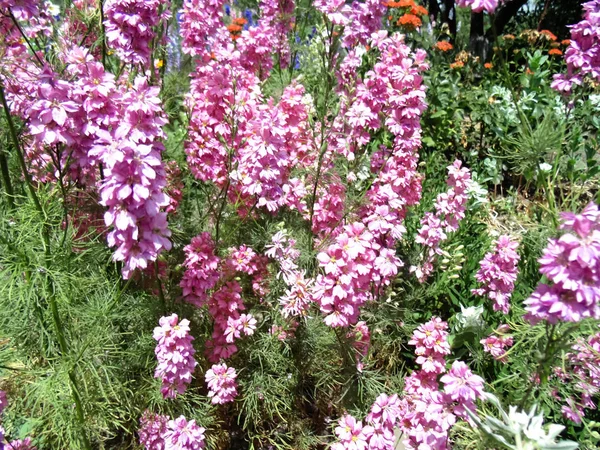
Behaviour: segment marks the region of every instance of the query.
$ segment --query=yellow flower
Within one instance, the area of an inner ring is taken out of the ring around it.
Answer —
[[[161,68],[163,67],[164,63],[165,62],[161,59],[158,59],[156,63],[156,67],[160,69]]]

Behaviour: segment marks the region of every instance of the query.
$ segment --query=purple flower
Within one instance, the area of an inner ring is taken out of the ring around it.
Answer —
[[[205,428],[198,426],[194,420],[187,421],[183,415],[178,418],[167,422],[167,430],[164,437],[165,445],[164,450],[196,450],[203,449],[205,446],[204,437]]]
[[[237,375],[235,369],[223,364],[214,364],[206,373],[205,379],[209,390],[209,395],[213,404],[223,404],[233,401],[237,395],[237,385],[236,381]]]
[[[472,373],[468,366],[463,361],[455,361],[448,373],[439,379],[444,385],[444,392],[453,400],[459,402],[473,402],[477,399],[483,397],[483,390],[484,380],[480,377]]]
[[[148,65],[151,55],[151,44],[156,35],[155,28],[170,16],[169,2],[164,0],[107,0],[104,5],[106,36],[108,45],[114,48],[120,59],[126,63]]]
[[[164,439],[167,429],[167,424],[170,419],[168,416],[164,416],[153,413],[148,410],[146,410],[140,419],[140,427],[138,431],[140,444],[143,445],[146,450],[165,450],[165,443]]]
[[[162,317],[159,322],[160,326],[154,329],[153,337],[158,343],[155,351],[158,362],[155,372],[155,378],[160,378],[162,382],[161,392],[165,398],[175,398],[177,394],[182,394],[192,379],[192,375],[197,364],[194,358],[195,350],[192,345],[193,338],[190,334],[189,321],[185,319],[179,321],[178,316],[174,314],[168,317]]]
[[[511,240],[509,236],[504,235],[499,237],[495,247],[494,252],[487,253],[482,261],[480,261],[480,269],[475,276],[478,282],[484,284],[481,288],[472,290],[474,294],[487,296],[493,302],[493,307],[494,311],[501,311],[507,315],[511,306],[509,302],[517,276],[519,256],[516,251],[518,247],[518,243]]]
[[[540,284],[532,295],[525,302],[527,312],[525,318],[534,324],[544,319],[554,324],[558,321],[577,322],[585,318],[600,318],[600,212],[597,205],[591,203],[579,214],[563,213],[561,228],[567,232],[558,239],[551,239],[540,260],[540,270],[553,284]]]

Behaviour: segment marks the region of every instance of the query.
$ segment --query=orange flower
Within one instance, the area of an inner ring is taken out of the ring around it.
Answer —
[[[551,31],[547,30],[541,30],[540,33],[541,34],[547,38],[552,41],[556,41],[557,39],[556,35],[554,35]]]
[[[446,41],[439,41],[435,44],[435,48],[441,51],[441,52],[445,52],[449,51],[453,49],[453,45],[450,43]]]
[[[427,9],[420,5],[413,5],[410,12],[415,15],[420,16],[426,16],[428,13]]]
[[[550,55],[555,56],[562,56],[563,54],[564,53],[560,50],[555,48],[553,48],[548,51],[549,56]]]
[[[392,15],[389,15],[388,18],[389,21],[392,21],[393,17]]]
[[[515,36],[511,34],[507,34],[503,36],[503,39],[506,40],[511,40],[511,41],[515,39]]]
[[[571,42],[569,39],[565,39],[561,41],[561,44],[565,46],[569,46]]]
[[[405,27],[406,29],[413,30],[421,26],[422,22],[420,18],[412,14],[403,14],[405,15],[401,16],[397,22],[397,25]]]
[[[491,69],[493,68],[493,64],[490,62],[488,62],[484,64],[484,68],[487,69]]]
[[[238,33],[242,31],[242,27],[236,24],[231,24],[227,26],[228,31],[232,34],[234,34]]]
[[[456,62],[450,64],[450,68],[455,69],[462,68],[464,67],[464,63],[460,61],[456,61]]]
[[[403,8],[410,8],[414,6],[415,5],[414,0],[400,0],[396,3],[398,3],[398,7]]]
[[[527,68],[525,73],[528,75],[532,75],[535,73],[529,69],[531,68]]]
[[[235,18],[233,21],[234,24],[241,26],[245,25],[247,22],[248,21],[244,18],[240,17],[239,18]]]

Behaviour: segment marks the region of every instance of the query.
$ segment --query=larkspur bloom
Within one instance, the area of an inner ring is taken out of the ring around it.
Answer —
[[[11,450],[37,450],[37,447],[32,444],[31,438],[28,437],[22,440],[14,440],[9,442],[7,447]]]
[[[167,424],[170,419],[169,417],[153,413],[146,409],[140,419],[140,425],[138,432],[140,444],[143,445],[146,450],[164,450],[165,446],[165,442],[164,439],[167,428]]]
[[[435,204],[435,214],[427,213],[421,221],[421,227],[414,241],[427,247],[423,262],[418,266],[411,267],[411,271],[415,273],[420,282],[424,282],[433,272],[433,265],[436,255],[441,254],[440,243],[447,238],[447,234],[458,230],[460,221],[465,217],[466,205],[468,201],[468,192],[471,185],[471,176],[468,168],[462,166],[461,160],[455,160],[453,164],[448,167],[448,173],[447,184],[450,188],[446,192],[438,195]]]
[[[336,427],[335,432],[339,440],[339,441],[332,445],[332,450],[366,450],[368,447],[368,441],[373,433],[374,429],[369,425],[363,426],[362,422],[356,420],[352,415],[345,415],[340,419],[338,427]]]
[[[600,0],[592,0],[583,4],[583,8],[585,12],[583,20],[571,27],[571,37],[564,55],[564,58],[567,65],[567,74],[554,74],[554,80],[551,85],[555,89],[561,92],[568,94],[572,92],[574,86],[582,85],[586,77],[596,82],[600,81],[600,14],[597,13],[600,9]]]
[[[170,16],[169,2],[165,0],[108,0],[103,5],[104,9],[106,36],[107,44],[114,49],[121,60],[131,64],[142,64],[145,68],[149,62],[151,54],[151,44],[157,35],[155,30],[162,22],[167,20]]]
[[[158,362],[155,372],[155,378],[161,379],[162,385],[161,391],[164,398],[174,398],[185,391],[188,385],[192,380],[192,375],[197,364],[194,358],[195,350],[192,345],[193,338],[190,334],[189,322],[186,318],[180,321],[176,313],[170,316],[161,318],[159,322],[160,326],[154,329],[153,337],[158,342],[155,351]]]
[[[540,259],[540,271],[553,285],[542,283],[525,303],[527,312],[524,318],[534,324],[542,320],[554,323],[558,321],[577,322],[589,317],[600,318],[600,212],[597,205],[591,203],[579,214],[563,213],[561,227],[566,233],[557,239],[550,240]]]
[[[503,235],[498,238],[494,251],[486,254],[480,264],[480,268],[476,275],[476,280],[484,285],[480,288],[471,290],[476,295],[486,296],[493,301],[493,307],[494,311],[501,311],[505,314],[508,314],[510,307],[510,299],[518,273],[517,265],[520,257],[516,251],[518,247],[518,242],[513,241],[508,235]]]
[[[513,346],[513,338],[510,336],[501,336],[491,335],[482,339],[480,342],[483,346],[484,351],[489,353],[498,361],[505,363],[507,362],[506,348]]]
[[[195,420],[188,421],[184,416],[181,416],[176,419],[170,420],[167,424],[167,430],[164,437],[165,445],[164,450],[199,450],[205,448],[205,443],[204,428],[196,424]]]
[[[213,404],[222,404],[232,402],[237,395],[237,385],[236,381],[237,375],[235,369],[224,364],[214,364],[206,373],[205,378],[209,391],[208,396],[210,397]]]
[[[184,299],[189,302],[199,307],[203,306],[206,302],[208,298],[208,292],[214,288],[219,280],[220,276],[219,266],[220,258],[215,255],[215,247],[209,233],[204,232],[192,239],[189,245],[183,248],[186,256],[184,263],[186,270],[180,283]]]
[[[128,279],[136,268],[145,269],[149,262],[155,261],[159,253],[171,249],[170,234],[167,222],[167,214],[164,210],[169,204],[169,197],[163,193],[166,183],[166,175],[160,156],[165,147],[160,141],[165,135],[161,128],[166,122],[159,97],[159,88],[148,84],[148,80],[143,77],[137,77],[133,85],[122,97],[124,110],[119,124],[110,131],[98,131],[99,136],[90,152],[103,163],[105,179],[100,183],[101,204],[109,208],[104,217],[106,225],[114,228],[107,236],[109,247],[118,247],[112,259],[124,262],[123,276]]]
[[[500,1],[498,0],[458,0],[457,6],[462,7],[470,7],[473,12],[479,13],[485,11],[490,14],[494,13],[497,8]]]
[[[455,361],[452,366],[449,372],[441,377],[440,380],[444,385],[444,392],[454,401],[460,402],[461,405],[472,404],[475,400],[483,398],[483,386],[484,382],[482,378],[472,373],[466,364],[461,361]]]

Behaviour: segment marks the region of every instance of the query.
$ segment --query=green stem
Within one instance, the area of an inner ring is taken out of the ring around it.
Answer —
[[[101,32],[102,58],[102,64],[105,69],[106,69],[106,59],[107,53],[105,33],[104,17],[103,4],[103,0],[99,0],[100,23]]]
[[[5,153],[2,149],[0,152],[0,170],[2,174],[2,178],[5,188],[10,209],[14,209],[15,204],[14,203],[14,193],[11,182],[8,167],[8,165]]]
[[[34,203],[36,208],[46,222],[45,217],[45,213],[37,195],[30,175],[27,169],[27,165],[21,148],[19,142],[15,126],[11,116],[8,104],[6,100],[4,87],[1,81],[0,83],[0,101],[3,107],[8,125],[10,135],[17,153],[22,172],[28,188],[29,193]],[[45,225],[43,236],[46,254],[49,254],[50,248],[49,230]]]
[[[49,294],[48,298],[51,310],[52,318],[62,355],[65,357],[68,353],[68,347],[64,332],[65,327],[62,322],[58,308],[52,279],[48,276]],[[69,378],[78,421],[81,428],[81,435],[80,435],[83,445],[86,450],[91,450],[91,446],[85,430],[85,417],[81,399],[79,392],[76,376],[73,367],[68,373]]]

